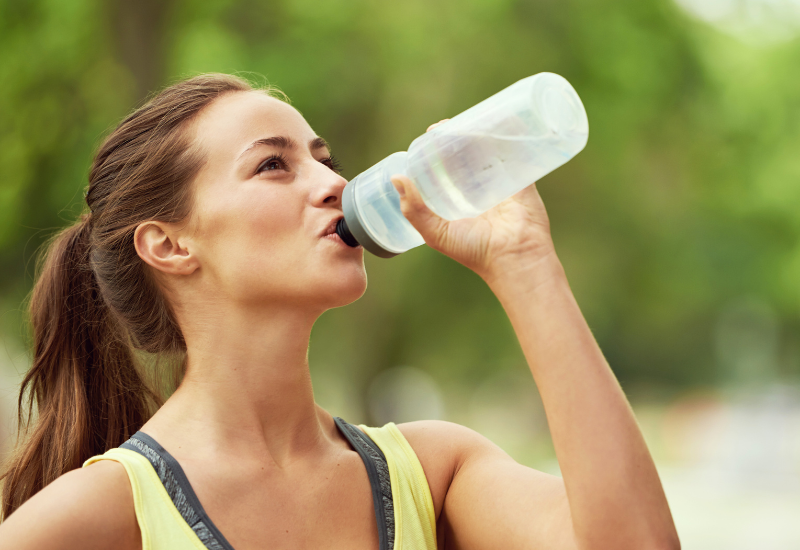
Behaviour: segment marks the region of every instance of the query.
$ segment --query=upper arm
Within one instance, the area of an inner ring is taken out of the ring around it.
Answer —
[[[86,467],[66,473],[29,499],[0,525],[0,548],[13,548],[17,550],[56,550],[79,549],[83,550],[116,548],[122,550],[141,548],[141,536],[135,514],[131,487],[126,471],[121,464],[106,459]]]
[[[517,548],[534,548],[575,549],[576,545],[563,479],[521,465],[486,438],[468,428],[447,422],[425,421],[400,425],[401,429],[418,456],[428,479],[436,510],[440,544],[443,539],[446,548],[483,550]]]

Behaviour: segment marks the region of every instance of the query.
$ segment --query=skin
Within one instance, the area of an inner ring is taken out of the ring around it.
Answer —
[[[326,148],[308,149],[316,134],[294,108],[256,91],[223,96],[202,112],[191,130],[208,157],[194,184],[195,208],[185,224],[142,223],[134,240],[140,257],[153,269],[176,314],[188,346],[188,368],[182,385],[142,430],[155,438],[179,461],[210,517],[237,550],[272,548],[374,549],[378,540],[369,482],[362,461],[338,432],[329,413],[315,404],[306,355],[313,322],[326,310],[355,301],[367,288],[361,248],[347,248],[336,236],[322,236],[329,224],[341,217],[341,195],[346,181],[330,168]],[[392,180],[402,197],[402,210],[429,245],[476,272],[490,286],[509,315],[542,398],[564,480],[520,465],[485,438],[462,426],[433,420],[399,425],[421,461],[433,496],[440,548],[484,550],[518,548],[579,549],[676,549],[680,546],[659,478],[629,405],[577,306],[554,248],[544,207],[534,184],[478,218],[447,222],[429,211],[409,179],[398,176]],[[31,499],[0,526],[0,547],[17,549],[142,548],[128,481],[122,465],[106,461],[66,474]],[[291,148],[251,143],[274,136],[290,137],[296,144]],[[270,155],[282,152],[288,162],[259,167]]]

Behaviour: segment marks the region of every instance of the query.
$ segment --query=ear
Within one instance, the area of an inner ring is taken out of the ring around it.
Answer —
[[[157,221],[149,221],[141,224],[136,228],[134,235],[134,242],[137,253],[144,262],[163,273],[177,275],[189,275],[199,268],[199,261],[184,241],[188,239],[178,239],[178,233],[170,224]]]

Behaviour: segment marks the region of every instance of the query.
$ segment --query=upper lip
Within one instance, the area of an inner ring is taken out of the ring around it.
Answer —
[[[326,236],[331,234],[336,233],[336,229],[338,222],[345,216],[341,215],[337,215],[326,227],[320,236]]]

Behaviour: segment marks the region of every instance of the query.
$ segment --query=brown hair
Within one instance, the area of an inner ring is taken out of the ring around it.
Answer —
[[[189,124],[201,110],[223,94],[254,89],[244,80],[230,75],[206,74],[183,81],[166,88],[123,120],[99,148],[90,171],[86,200],[89,212],[53,238],[44,256],[30,301],[33,342],[33,364],[22,383],[18,406],[20,444],[3,471],[2,514],[7,517],[30,497],[65,472],[80,467],[85,459],[120,445],[147,420],[163,400],[143,374],[136,349],[152,354],[184,354],[185,344],[179,327],[148,269],[135,251],[133,236],[137,226],[147,220],[175,222],[185,219],[191,210],[191,182],[204,162],[202,152],[193,144]],[[284,99],[278,91],[268,87],[263,92]]]

